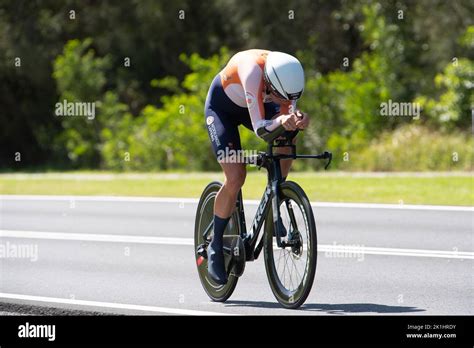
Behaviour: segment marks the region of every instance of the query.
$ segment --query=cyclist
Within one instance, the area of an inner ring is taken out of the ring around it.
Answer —
[[[305,129],[309,123],[308,115],[296,109],[296,100],[301,97],[304,87],[304,71],[299,61],[294,57],[286,53],[257,49],[252,49],[236,53],[224,68],[213,80],[208,93],[205,105],[206,125],[213,149],[225,174],[224,184],[216,196],[214,208],[214,233],[213,238],[207,249],[209,275],[217,284],[225,284],[227,280],[224,263],[223,244],[223,234],[234,209],[238,193],[244,183],[246,175],[246,163],[230,163],[236,161],[223,159],[221,154],[228,154],[230,150],[239,151],[241,147],[238,125],[243,125],[256,133],[258,137],[263,137],[281,125],[287,130]],[[290,169],[292,160],[281,161],[282,175],[285,179]],[[288,153],[289,149],[281,148],[279,153]]]

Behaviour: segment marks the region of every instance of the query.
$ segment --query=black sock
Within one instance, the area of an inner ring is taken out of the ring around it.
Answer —
[[[214,214],[214,236],[212,242],[214,248],[217,249],[221,249],[223,244],[223,235],[230,218],[221,218]]]

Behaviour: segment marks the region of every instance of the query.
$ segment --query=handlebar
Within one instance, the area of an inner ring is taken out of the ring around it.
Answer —
[[[292,142],[293,140],[299,132],[299,130],[292,131],[288,131],[281,125],[274,130],[261,137],[269,144],[270,152],[272,147],[289,146],[295,148]],[[317,155],[297,155],[295,149],[293,154],[282,154],[272,155],[273,157],[281,159],[313,158],[314,159],[326,159],[328,160],[324,168],[327,170],[332,160],[332,153],[327,151]],[[278,138],[284,138],[280,140]],[[263,163],[266,161],[262,161],[262,165]],[[276,142],[276,145],[273,144]]]
[[[273,158],[284,159],[296,159],[300,158],[305,159],[326,159],[328,160],[324,168],[326,171],[332,161],[332,153],[327,151],[324,151],[323,153],[315,155],[307,155],[287,154],[277,154],[272,156]]]

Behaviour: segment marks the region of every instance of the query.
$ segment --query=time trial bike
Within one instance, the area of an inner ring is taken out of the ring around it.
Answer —
[[[222,185],[220,182],[211,182],[204,190],[199,201],[196,214],[194,238],[196,264],[201,283],[208,296],[215,301],[224,302],[231,296],[237,284],[238,278],[243,274],[246,262],[257,260],[263,249],[267,277],[276,300],[284,307],[294,309],[300,307],[305,301],[311,290],[315,276],[317,260],[317,236],[315,220],[310,202],[303,189],[296,182],[286,181],[282,178],[280,161],[284,159],[299,159],[303,158],[326,159],[325,169],[327,169],[332,159],[332,154],[326,151],[316,155],[298,155],[293,140],[298,131],[287,131],[281,126],[266,136],[267,151],[246,159],[246,164],[250,163],[267,170],[267,185],[257,210],[249,232],[246,227],[243,196],[240,190],[235,208],[224,233],[224,255],[228,281],[225,285],[216,284],[207,273],[207,248],[213,237],[213,215],[215,198]],[[274,150],[283,147],[291,147],[291,154],[277,154]]]

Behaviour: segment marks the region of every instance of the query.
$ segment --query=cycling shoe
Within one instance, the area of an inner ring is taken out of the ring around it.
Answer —
[[[223,285],[227,283],[227,276],[225,268],[225,263],[223,249],[221,248],[214,248],[212,241],[207,248],[208,264],[208,273],[212,280],[218,284]]]

